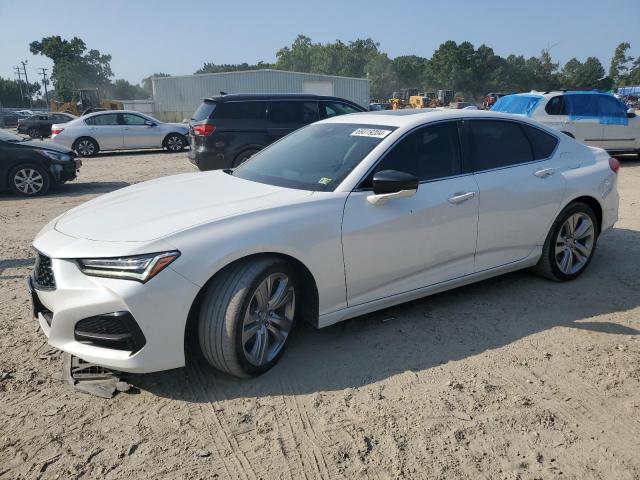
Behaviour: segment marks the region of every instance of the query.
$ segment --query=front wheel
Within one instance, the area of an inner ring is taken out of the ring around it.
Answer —
[[[208,287],[201,306],[198,323],[199,342],[203,355],[213,367],[238,377],[248,377],[258,375],[268,370],[278,361],[284,350],[296,317],[296,302],[299,290],[295,272],[288,263],[274,256],[256,259],[249,259],[230,266],[216,276]]]
[[[34,139],[43,137],[39,129],[35,127],[30,127],[27,133],[29,137]]]
[[[540,260],[533,270],[540,275],[555,281],[567,281],[575,279],[584,272],[591,260],[595,251],[598,235],[598,223],[594,212],[589,206],[583,203],[572,203],[563,210],[554,223],[545,242]]]
[[[187,144],[186,138],[182,134],[173,133],[168,135],[165,140],[164,145],[167,150],[171,152],[178,152],[183,151]]]
[[[50,177],[47,171],[36,165],[20,165],[11,170],[9,177],[10,188],[16,193],[23,196],[30,197],[41,195],[47,192],[50,186]]]

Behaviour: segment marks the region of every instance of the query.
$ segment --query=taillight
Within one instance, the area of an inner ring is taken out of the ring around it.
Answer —
[[[52,126],[52,131],[51,129],[52,135],[57,135],[61,133],[64,129],[62,128],[53,128]]]
[[[610,159],[609,157],[609,165],[612,171],[617,174],[620,168],[620,161],[615,158],[611,157]]]
[[[206,124],[203,124],[199,125],[193,125],[193,130],[195,134],[195,135],[202,136],[208,136],[214,132],[216,128],[216,126],[214,125]]]

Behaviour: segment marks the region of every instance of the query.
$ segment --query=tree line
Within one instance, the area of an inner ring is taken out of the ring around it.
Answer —
[[[313,42],[308,36],[300,35],[290,44],[277,51],[275,63],[260,62],[253,64],[218,64],[207,61],[195,74],[214,73],[271,68],[281,70],[362,78],[371,80],[371,98],[385,99],[400,88],[417,88],[421,91],[450,89],[470,101],[476,101],[488,92],[513,92],[535,90],[545,91],[562,88],[608,90],[615,86],[640,85],[640,57],[635,58],[629,55],[632,46],[626,41],[617,46],[607,72],[598,58],[590,56],[584,62],[574,57],[561,67],[559,62],[554,61],[548,49],[541,51],[540,55],[527,58],[514,54],[504,57],[496,54],[492,48],[483,44],[476,48],[468,41],[457,43],[451,40],[442,43],[430,58],[414,55],[407,55],[391,58],[380,49],[380,44],[371,38],[323,43]],[[59,36],[50,36],[29,44],[32,54],[45,56],[53,61],[51,98],[61,101],[73,101],[79,88],[99,88],[104,97],[123,100],[151,98],[152,77],[170,76],[165,73],[155,73],[143,79],[140,84],[132,84],[124,79],[115,79],[110,65],[111,55],[87,47],[84,41],[77,37],[67,40]],[[25,96],[43,95],[38,82],[28,84],[0,77],[0,106],[20,106]]]

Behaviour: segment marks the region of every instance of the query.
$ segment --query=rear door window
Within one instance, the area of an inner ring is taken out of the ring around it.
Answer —
[[[319,120],[318,107],[317,102],[291,101],[271,101],[269,105],[268,119],[273,126],[288,126],[309,124]]]
[[[118,126],[118,114],[102,114],[96,116],[85,119],[85,123],[88,125],[99,126]]]
[[[533,152],[534,160],[539,160],[549,158],[555,149],[558,142],[557,138],[537,128],[527,125],[522,125],[530,141]]]
[[[533,153],[528,139],[519,123],[510,121],[480,120],[470,120],[469,127],[472,157],[471,170],[475,172],[516,165],[534,160]]]
[[[217,103],[213,102],[202,102],[196,110],[191,118],[191,120],[199,122],[199,121],[203,121],[209,119],[216,108]]]
[[[224,131],[251,131],[264,130],[267,103],[262,101],[238,101],[236,102],[220,102],[217,108],[213,115],[213,120],[219,130]]]

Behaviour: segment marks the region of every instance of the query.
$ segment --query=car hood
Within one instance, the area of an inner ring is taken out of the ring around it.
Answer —
[[[55,143],[50,141],[36,140],[28,140],[14,144],[27,148],[34,148],[47,150],[61,153],[70,154],[74,151],[64,146]]]
[[[236,178],[221,171],[182,174],[145,182],[121,189],[99,197],[71,210],[57,220],[54,229],[71,237],[100,241],[122,241],[139,242],[157,239],[188,228],[221,219],[272,207],[289,204],[312,194],[308,191],[288,189]]]

